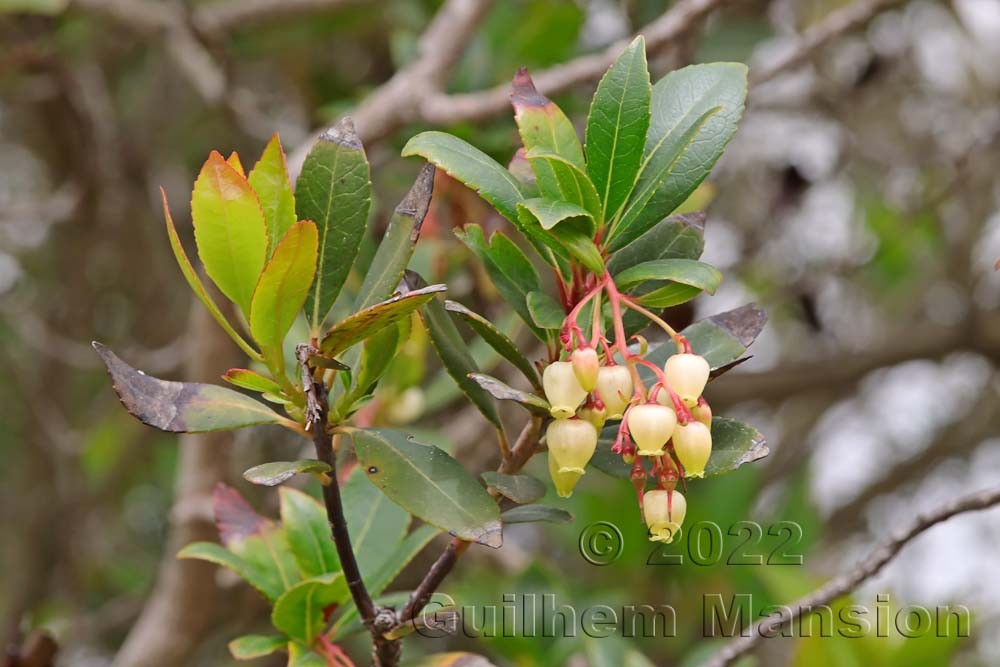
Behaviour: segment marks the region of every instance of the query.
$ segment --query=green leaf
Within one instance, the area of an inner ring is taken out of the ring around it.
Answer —
[[[519,219],[523,229],[540,228],[542,239],[550,249],[556,250],[556,255],[568,253],[592,271],[599,274],[604,272],[604,264],[600,252],[593,242],[594,224],[593,217],[583,209],[567,203],[541,199],[530,199],[518,205]]]
[[[567,315],[564,309],[550,296],[546,293],[541,291],[533,291],[527,295],[527,305],[535,324],[544,329],[561,329]]]
[[[345,600],[349,593],[342,572],[336,572],[302,581],[289,589],[276,602],[271,613],[271,620],[274,627],[288,636],[310,647],[325,627],[324,609]]]
[[[184,250],[181,241],[170,213],[166,197],[165,191],[161,188],[165,219],[169,241],[176,260],[187,282],[192,290],[216,321],[247,355],[254,359],[261,359],[260,354],[245,340],[236,331],[222,313],[206,289]]]
[[[641,236],[613,254],[608,261],[608,270],[616,277],[622,272],[638,264],[659,259],[699,259],[704,249],[704,231],[705,213],[696,213],[672,215],[661,221]]]
[[[428,332],[431,342],[449,375],[453,378],[463,392],[476,406],[485,417],[501,431],[503,427],[495,405],[490,395],[468,376],[480,371],[456,325],[440,300],[430,299],[419,313]],[[420,284],[424,282],[413,273],[413,283]]]
[[[367,308],[389,297],[396,289],[410,259],[420,234],[421,225],[428,211],[433,190],[435,170],[432,165],[424,165],[409,192],[396,208],[365,277],[354,304],[355,311]]]
[[[519,184],[513,175],[485,153],[456,137],[442,132],[432,131],[419,134],[409,140],[401,152],[404,157],[419,155],[476,192],[502,215],[512,221],[517,219],[517,204],[524,199]]]
[[[354,551],[358,558],[364,580],[368,585],[370,576],[383,567],[404,537],[411,518],[405,510],[393,502],[367,479],[366,473],[359,467],[355,467],[342,488],[342,497]]]
[[[318,233],[315,223],[303,221],[292,225],[276,247],[270,261],[265,266],[253,295],[249,320],[251,332],[263,349],[270,363],[280,375],[284,366],[283,341],[304,304],[316,271],[318,246]]]
[[[541,390],[541,383],[536,369],[520,350],[517,344],[491,322],[485,318],[455,301],[445,300],[445,309],[459,316],[484,340],[498,353],[518,369],[529,381],[535,388]]]
[[[398,323],[394,326],[388,326],[364,340],[361,358],[355,380],[355,390],[351,392],[351,400],[356,400],[371,393],[379,379],[386,372],[394,358],[400,339],[400,328]]]
[[[501,515],[501,519],[504,524],[528,523],[533,522],[570,523],[575,518],[568,511],[538,504],[529,504],[517,506],[507,510]]]
[[[267,656],[279,651],[286,650],[288,641],[286,637],[273,635],[245,635],[229,642],[228,647],[233,658],[239,660],[248,660]]]
[[[513,79],[511,101],[522,142],[527,151],[539,149],[562,157],[569,163],[582,169],[584,165],[583,150],[573,125],[560,108],[538,91],[526,69],[520,68]],[[563,184],[549,160],[532,160],[531,164],[539,190],[544,196],[555,199],[563,199]],[[566,199],[570,201],[583,205],[582,199]],[[555,168],[566,172],[566,167],[560,164]],[[568,174],[562,174],[562,179],[573,178]]]
[[[221,378],[227,382],[241,388],[264,393],[279,395],[282,391],[281,387],[273,380],[258,373],[247,369],[241,369],[236,368],[228,370]]]
[[[611,221],[632,191],[642,160],[643,146],[650,121],[651,86],[647,68],[644,39],[639,35],[623,52],[603,77],[597,89],[590,108],[586,132],[587,170],[603,203],[602,218]]]
[[[492,281],[504,298],[538,338],[545,342],[546,336],[535,324],[527,305],[526,297],[529,292],[542,290],[541,281],[533,265],[520,248],[501,232],[494,232],[487,244],[481,226],[471,224],[466,226],[462,232],[456,232],[460,240],[476,254],[483,263]]]
[[[289,659],[286,667],[329,667],[328,662],[321,656],[309,647],[294,641],[288,643],[289,651]]]
[[[652,115],[646,141],[644,161],[633,193],[614,232],[613,250],[620,248],[644,233],[680,205],[708,175],[734,133],[743,111],[747,89],[745,65],[736,63],[715,63],[702,65],[694,65],[672,72],[655,84],[652,93]]]
[[[542,498],[546,492],[545,485],[537,479],[526,474],[511,475],[490,471],[480,475],[488,485],[496,489],[504,496],[517,503],[522,504],[531,503]]]
[[[626,290],[642,283],[662,281],[670,281],[679,287],[688,286],[694,289],[694,295],[703,291],[714,294],[722,279],[722,274],[715,267],[696,260],[682,259],[662,259],[642,263],[623,271],[616,279],[616,283],[620,289]],[[659,305],[653,298],[671,288],[669,286],[641,295],[638,300],[644,304]]]
[[[169,432],[202,432],[234,429],[260,424],[276,424],[291,425],[290,420],[282,417],[257,401],[235,391],[213,385],[159,380],[133,368],[100,343],[94,342],[93,346],[104,362],[111,377],[114,390],[129,413],[147,425]]]
[[[254,484],[266,486],[276,486],[298,474],[317,474],[330,472],[331,468],[327,463],[313,459],[304,459],[295,461],[278,461],[261,464],[250,468],[243,473],[243,478]]]
[[[713,443],[711,456],[705,470],[705,476],[710,477],[729,473],[745,464],[756,461],[768,455],[769,451],[764,438],[755,428],[735,420],[717,417],[712,420],[711,430]],[[612,452],[611,448],[616,436],[618,423],[604,427],[596,452],[589,465],[609,475],[622,479],[630,479],[631,465],[623,462],[621,456]]]
[[[279,492],[282,524],[286,531],[293,554],[304,577],[308,579],[340,570],[340,563],[332,537],[325,507],[309,495],[297,490],[282,486]]]
[[[268,246],[267,257],[270,257],[279,241],[284,238],[287,231],[296,221],[294,192],[289,177],[285,154],[282,148],[277,132],[267,144],[260,159],[249,173],[248,182],[257,195],[263,212],[268,235]]]
[[[322,340],[320,348],[325,355],[336,356],[366,338],[373,335],[385,327],[394,324],[427,303],[434,301],[433,297],[438,293],[446,291],[446,285],[431,285],[396,296],[358,312],[339,322],[326,333]]]
[[[245,314],[249,312],[252,296],[265,262],[268,243],[264,215],[256,195],[245,178],[226,162],[218,152],[213,151],[204,165],[194,185],[191,202],[195,241],[206,272],[224,295],[239,306]]]
[[[377,569],[361,567],[370,595],[380,595],[393,581],[407,564],[421,552],[434,537],[442,532],[438,527],[424,524],[405,537],[381,563]],[[369,558],[364,562],[372,562]]]
[[[557,187],[555,191],[545,192],[546,197],[558,199],[575,204],[587,210],[599,224],[603,219],[602,204],[594,185],[582,167],[573,163],[561,156],[546,150],[536,148],[529,151],[526,155],[530,163],[537,170],[545,169],[552,174]]]
[[[498,508],[484,488],[454,459],[436,447],[418,444],[397,431],[349,428],[345,429],[353,439],[357,456],[369,479],[392,500],[416,516],[463,539],[497,548],[503,543]]]
[[[496,399],[513,401],[530,411],[542,415],[548,415],[550,407],[547,401],[536,395],[513,388],[494,377],[479,373],[471,373],[468,377]]]
[[[239,576],[269,597],[280,595],[282,591],[269,584],[261,583],[258,577],[258,573],[253,570],[246,561],[219,544],[210,542],[194,542],[186,546],[177,554],[177,558],[201,560],[225,567]]]
[[[767,315],[752,303],[739,308],[715,315],[690,325],[681,332],[689,341],[695,353],[705,357],[712,369],[718,369],[738,360],[756,338],[766,323]],[[672,344],[663,344],[652,349],[646,357],[649,361],[662,367],[668,357],[676,352],[676,347]]]
[[[362,145],[349,118],[345,117],[320,137],[307,156],[296,184],[295,199],[299,217],[316,223],[319,231],[319,248],[316,275],[306,307],[307,318],[314,332],[318,332],[341,290],[357,255],[366,228],[371,201],[371,187],[368,162]]]

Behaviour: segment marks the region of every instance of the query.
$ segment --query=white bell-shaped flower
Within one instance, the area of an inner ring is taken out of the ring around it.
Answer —
[[[561,419],[550,422],[546,434],[546,438],[550,457],[554,457],[559,472],[566,473],[573,472],[581,474],[585,474],[585,467],[595,452],[598,440],[598,432],[591,423],[580,419]]]
[[[705,387],[709,378],[710,366],[703,356],[687,353],[689,354],[676,354],[668,358],[664,367],[664,374],[669,385],[680,397],[689,408],[695,406]]]
[[[543,372],[543,386],[546,398],[550,405],[550,414],[557,419],[567,419],[573,416],[576,410],[587,396],[587,391],[583,389],[576,377],[572,362],[558,361],[547,366]]]
[[[629,432],[638,449],[637,454],[641,456],[659,456],[664,454],[664,446],[674,432],[676,424],[676,415],[671,408],[654,403],[648,403],[632,406],[627,412],[627,423]]]
[[[658,489],[644,493],[643,499],[643,510],[644,518],[650,532],[650,540],[669,543],[680,534],[681,527],[686,513],[686,500],[680,492]]]
[[[710,430],[705,424],[699,421],[692,421],[685,425],[677,424],[672,436],[674,449],[680,462],[683,466],[686,477],[700,478],[704,476],[705,467],[712,453],[712,439]]]
[[[576,378],[585,391],[589,392],[594,390],[596,386],[600,367],[597,351],[591,347],[575,349],[570,358]]]
[[[631,373],[625,365],[602,366],[599,370],[596,390],[606,408],[608,419],[621,419],[632,397],[634,388]]]

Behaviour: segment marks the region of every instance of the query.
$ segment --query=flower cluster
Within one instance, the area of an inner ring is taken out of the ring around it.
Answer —
[[[552,362],[543,370],[543,386],[553,419],[546,432],[550,473],[560,497],[569,497],[597,448],[599,436],[607,421],[618,421],[612,450],[632,466],[631,476],[652,540],[670,542],[680,529],[686,510],[686,499],[675,489],[679,480],[702,477],[712,451],[711,410],[702,393],[709,379],[710,367],[705,358],[693,353],[687,340],[661,319],[618,291],[610,275],[605,273],[578,302],[566,318],[561,333],[565,359]],[[665,329],[678,349],[661,368],[628,347],[622,317],[624,307],[637,311]],[[605,294],[609,300],[614,338],[613,344],[604,336],[601,300]],[[588,302],[592,314],[589,340],[577,321]],[[643,365],[653,371],[655,381],[647,387],[637,369]],[[645,491],[650,476],[657,488]]]

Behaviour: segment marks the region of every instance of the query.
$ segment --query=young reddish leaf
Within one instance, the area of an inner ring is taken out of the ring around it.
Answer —
[[[575,178],[569,166],[585,169],[582,145],[571,122],[557,105],[537,91],[526,68],[521,68],[515,75],[512,85],[511,101],[515,114],[515,118],[524,147],[529,153],[538,149],[564,158],[568,165],[546,160],[530,160],[539,189],[543,196],[557,198],[583,205],[582,194],[576,187]]]
[[[316,273],[305,310],[315,336],[340,292],[358,253],[367,223],[371,200],[371,186],[368,162],[363,147],[350,118],[345,117],[319,138],[306,158],[296,185],[295,197],[298,214],[301,218],[315,221],[319,231],[319,250]]]
[[[212,505],[215,522],[222,544],[228,547],[233,543],[261,533],[266,529],[273,527],[273,522],[257,513],[237,490],[220,482],[216,486],[213,492]]]
[[[274,134],[265,148],[260,159],[251,171],[248,180],[258,197],[263,211],[268,235],[268,257],[270,257],[279,241],[284,237],[288,229],[297,221],[295,209],[294,192],[289,178],[285,154],[282,148],[278,134]]]
[[[319,236],[315,225],[309,221],[300,221],[291,226],[276,248],[272,257],[263,270],[252,298],[249,321],[252,334],[262,347],[269,358],[279,369],[283,366],[282,344],[285,336],[305,302],[316,271]]]
[[[265,393],[280,395],[282,391],[281,387],[273,380],[251,370],[234,368],[230,370],[221,378],[229,383],[244,389]]]
[[[100,343],[94,341],[93,345],[108,369],[115,390],[126,409],[143,423],[168,432],[202,432],[234,429],[260,424],[280,424],[297,430],[297,425],[258,402],[240,393],[213,385],[159,380],[133,368]]]
[[[201,170],[192,194],[192,213],[195,236],[199,254],[209,276],[226,296],[240,307],[245,314],[249,312],[251,299],[265,261],[267,245],[267,237],[263,213],[256,195],[245,178],[224,160],[218,152],[213,151]]]
[[[242,176],[245,176],[245,171],[237,152],[233,151],[230,155],[226,160],[229,165]]]
[[[587,170],[602,200],[604,221],[612,220],[631,192],[639,171],[650,115],[651,86],[647,69],[644,38],[639,35],[623,52],[603,77],[595,93],[588,118],[586,133]]]
[[[186,254],[183,247],[170,213],[166,197],[165,191],[161,188],[168,238],[176,260],[184,276],[192,290],[217,322],[247,355],[254,359],[261,359],[260,354],[238,334],[222,313],[208,292]]]

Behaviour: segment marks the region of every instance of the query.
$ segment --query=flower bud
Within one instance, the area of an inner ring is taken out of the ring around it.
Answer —
[[[546,438],[549,450],[549,456],[554,459],[560,473],[573,473],[585,474],[585,467],[595,452],[598,439],[598,433],[591,423],[578,419],[567,419],[552,421],[547,429]]]
[[[597,380],[600,367],[597,351],[591,347],[578,348],[572,352],[570,360],[573,366],[574,373],[579,383],[583,388],[587,392],[593,391],[597,384]]]
[[[550,476],[556,489],[558,495],[562,498],[570,498],[574,489],[582,474],[578,472],[560,472],[555,458],[550,451],[547,457]]]
[[[644,518],[650,532],[650,540],[669,543],[679,534],[686,512],[686,500],[680,492],[657,489],[645,493],[643,497],[643,510]]]
[[[667,382],[673,391],[677,393],[689,408],[695,406],[708,380],[710,372],[710,366],[703,356],[688,353],[686,354],[676,354],[668,358],[664,367],[664,372]]]
[[[712,419],[712,410],[707,402],[703,397],[698,400],[697,405],[690,410],[694,419],[706,425],[710,430]]]
[[[629,410],[627,416],[627,423],[629,431],[638,448],[638,456],[659,456],[665,453],[663,448],[674,431],[676,424],[676,415],[670,408],[653,403],[634,405]]]
[[[633,395],[633,385],[631,373],[627,367],[622,365],[602,366],[599,371],[596,390],[606,407],[608,419],[621,419]]]
[[[709,428],[700,421],[692,421],[685,425],[677,425],[672,435],[674,449],[687,477],[699,478],[704,476],[704,470],[712,451],[712,440]]]
[[[546,398],[550,404],[550,414],[557,419],[567,419],[573,416],[577,408],[586,397],[587,393],[580,385],[576,377],[571,363],[557,361],[546,367],[543,372],[543,387]]]
[[[577,412],[577,417],[592,424],[599,433],[603,428],[606,420],[607,412],[605,407],[597,407],[591,404],[587,404]]]

